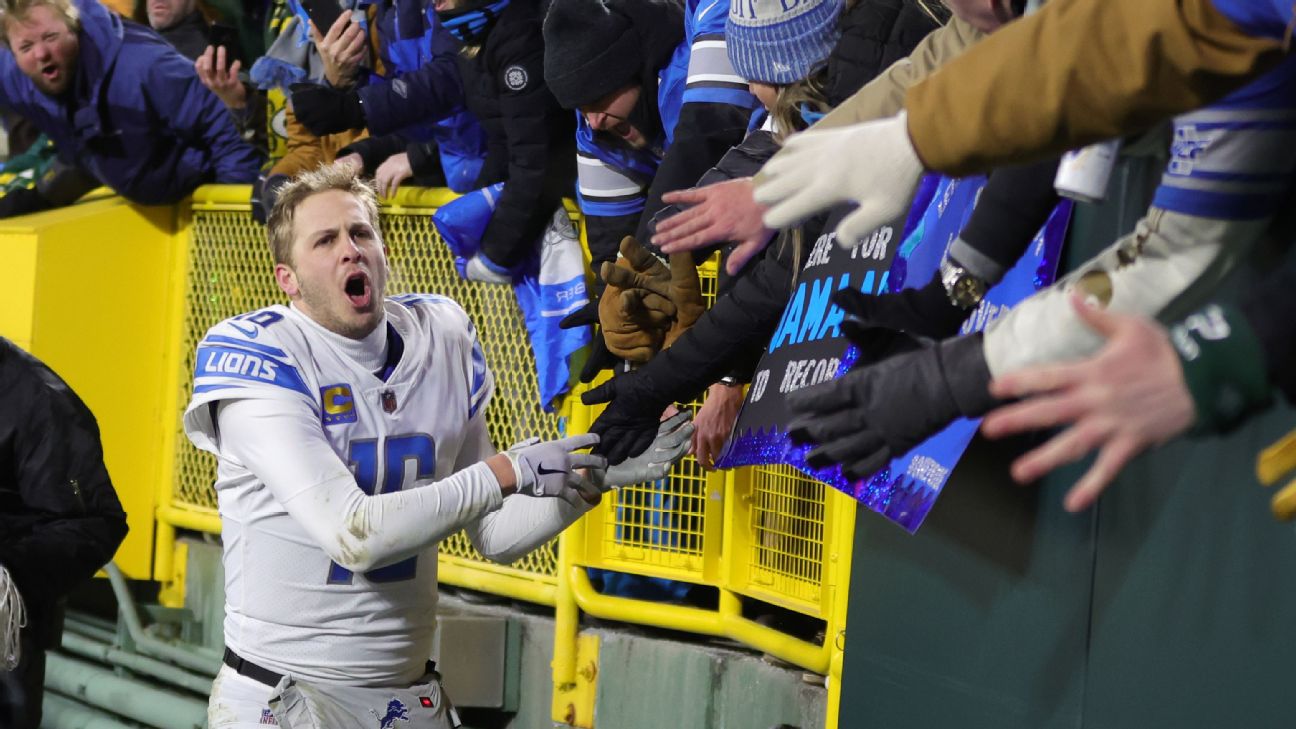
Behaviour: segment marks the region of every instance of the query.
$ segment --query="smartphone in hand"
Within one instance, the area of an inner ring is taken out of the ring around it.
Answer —
[[[301,0],[304,9],[321,34],[326,34],[340,15],[349,11],[341,5],[338,0]]]

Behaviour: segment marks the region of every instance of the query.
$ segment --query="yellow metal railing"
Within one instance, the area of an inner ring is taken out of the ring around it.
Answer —
[[[706,635],[726,637],[829,677],[827,727],[836,727],[856,502],[787,466],[765,466],[706,473],[691,456],[678,465],[664,484],[645,484],[619,489],[562,535],[560,555],[559,600],[556,609],[553,718],[558,722],[577,714],[576,649],[580,611],[598,617]],[[588,576],[591,567],[684,581],[717,589],[718,607],[710,609],[616,597],[597,592]],[[824,621],[823,639],[815,642],[800,639],[743,616],[744,598],[772,604]],[[598,410],[577,405],[572,408],[571,428],[577,432],[587,429]]]
[[[667,480],[621,488],[560,537],[512,566],[497,565],[482,558],[461,534],[442,543],[438,571],[442,582],[556,607],[554,719],[571,721],[579,611],[599,617],[731,638],[816,672],[830,674],[828,726],[835,726],[855,502],[785,466],[705,473],[690,456],[678,465]],[[191,391],[194,348],[207,329],[224,318],[280,301],[262,228],[250,218],[245,187],[210,186],[199,190],[190,209],[181,211],[172,295],[178,303],[169,345],[180,353],[166,383],[174,425],[163,437],[164,477],[158,496],[155,577],[164,583],[163,599],[177,602],[175,529],[220,532],[214,492],[215,459],[194,449],[181,432],[180,415]],[[382,209],[382,229],[392,269],[391,293],[418,291],[444,294],[458,301],[474,320],[498,387],[486,415],[494,443],[502,446],[532,435],[548,438],[586,430],[596,413],[570,397],[560,414],[543,413],[524,325],[509,288],[461,281],[428,216],[452,196],[441,190],[404,189]],[[673,579],[713,588],[719,596],[716,609],[704,609],[599,594],[588,579],[591,568]],[[823,641],[804,641],[744,617],[744,600],[779,606],[825,622]],[[714,297],[715,270],[703,268],[704,293]]]

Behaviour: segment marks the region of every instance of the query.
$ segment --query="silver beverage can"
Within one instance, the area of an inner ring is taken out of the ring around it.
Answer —
[[[1059,195],[1079,201],[1090,203],[1099,202],[1106,198],[1108,184],[1115,165],[1122,140],[1116,139],[1090,145],[1064,154],[1060,162],[1054,183],[1055,188]]]

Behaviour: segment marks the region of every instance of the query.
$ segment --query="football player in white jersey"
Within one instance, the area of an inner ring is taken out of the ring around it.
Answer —
[[[488,437],[484,413],[494,385],[471,321],[454,301],[435,295],[383,296],[388,273],[373,189],[347,171],[326,167],[300,176],[281,191],[266,228],[275,260],[274,277],[291,302],[235,317],[213,327],[198,346],[193,396],[183,421],[192,442],[219,457],[216,487],[222,523],[226,588],[226,664],[215,679],[208,712],[211,729],[242,729],[273,723],[334,728],[390,726],[447,727],[458,724],[428,663],[435,628],[437,543],[463,528],[483,556],[509,564],[547,541],[589,509],[609,486],[661,477],[686,450],[692,426],[682,417],[665,423],[656,447],[635,468],[606,470],[603,458],[577,452],[598,442],[594,434],[522,444],[498,455]]]

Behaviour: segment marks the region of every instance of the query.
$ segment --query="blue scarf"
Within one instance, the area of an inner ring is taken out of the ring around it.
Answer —
[[[495,2],[468,9],[438,12],[437,17],[445,28],[460,41],[469,45],[480,45],[500,14],[509,5],[509,0],[498,0]]]
[[[808,126],[812,126],[824,117],[826,113],[813,110],[807,103],[803,102],[800,106],[799,110],[802,118]]]

